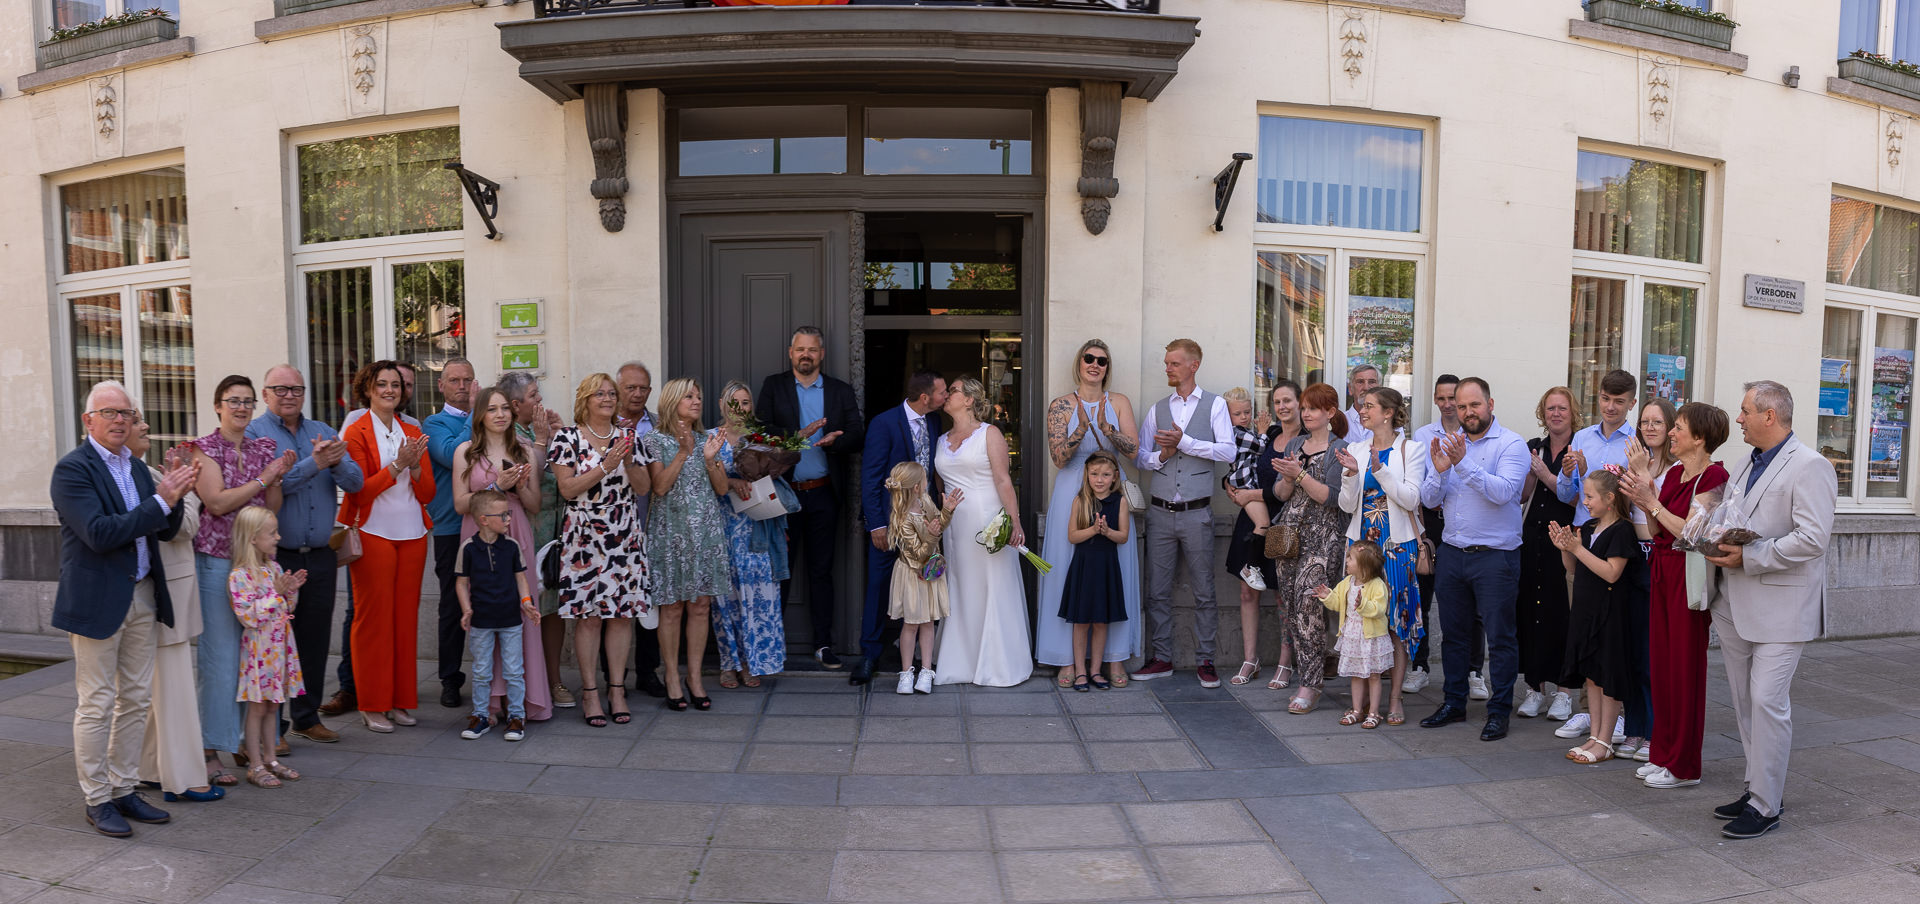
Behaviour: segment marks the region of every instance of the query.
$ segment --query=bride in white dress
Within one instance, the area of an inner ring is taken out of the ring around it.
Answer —
[[[1025,544],[1010,472],[1007,442],[999,429],[983,422],[990,409],[981,382],[964,377],[953,384],[944,410],[953,427],[938,440],[934,453],[936,471],[947,490],[960,489],[964,494],[945,536],[950,613],[942,624],[936,664],[936,684],[970,683],[1004,688],[1023,683],[1033,672],[1024,589],[1016,546]],[[1003,506],[1014,519],[1012,541],[1002,550],[991,555],[974,538]]]

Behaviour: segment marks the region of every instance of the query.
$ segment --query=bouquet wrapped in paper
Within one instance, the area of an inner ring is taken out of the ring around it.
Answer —
[[[743,479],[751,482],[784,475],[798,463],[801,451],[812,445],[808,439],[796,433],[792,435],[783,434],[756,419],[750,410],[732,400],[728,400],[730,419],[738,423],[745,432],[735,456],[735,464]]]
[[[989,554],[996,553],[1009,546],[1014,522],[1003,507],[989,521],[986,527],[976,534],[976,542],[986,548]],[[1018,553],[1032,565],[1038,573],[1044,575],[1049,573],[1054,567],[1022,545],[1014,547]]]

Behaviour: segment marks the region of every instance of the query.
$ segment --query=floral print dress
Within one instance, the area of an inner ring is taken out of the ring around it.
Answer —
[[[233,612],[243,626],[241,668],[235,701],[283,703],[291,696],[305,693],[304,678],[290,632],[290,606],[274,585],[274,580],[284,572],[276,562],[261,568],[236,569],[229,573],[228,586]]]
[[[727,524],[722,502],[709,482],[699,443],[692,451],[683,453],[676,438],[658,429],[642,438],[649,458],[667,464],[683,454],[690,458],[680,469],[675,483],[662,494],[657,486],[649,515],[650,534],[649,563],[652,570],[654,598],[663,604],[694,600],[702,596],[716,597],[730,592],[732,585]]]
[[[643,618],[643,623],[652,615],[649,566],[637,500],[623,468],[617,468],[567,503],[561,517],[562,559],[557,611],[564,618]],[[592,446],[581,427],[567,427],[555,432],[550,441],[549,464],[567,466],[577,475],[598,468],[604,452]],[[643,448],[636,448],[634,462],[643,464],[649,461]]]
[[[722,498],[720,504],[725,520],[731,570],[729,589],[716,597],[712,613],[721,669],[760,675],[776,674],[785,668],[786,643],[780,582],[789,575],[786,550],[773,534],[785,534],[785,516],[760,522],[733,511],[732,506]],[[735,463],[735,444],[725,443],[718,456],[730,478],[743,478]]]

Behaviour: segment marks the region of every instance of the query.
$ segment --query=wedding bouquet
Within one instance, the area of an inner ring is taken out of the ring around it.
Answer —
[[[807,439],[797,434],[792,435],[782,434],[754,417],[752,412],[730,400],[729,406],[745,431],[740,448],[735,457],[736,466],[742,477],[750,482],[785,474],[798,463],[801,451],[811,446]]]
[[[1012,536],[1013,520],[1003,507],[989,521],[986,527],[976,534],[976,542],[986,548],[989,554],[996,553],[1007,547]],[[1026,547],[1022,545],[1013,547],[1042,575],[1050,573],[1053,566],[1035,554]]]

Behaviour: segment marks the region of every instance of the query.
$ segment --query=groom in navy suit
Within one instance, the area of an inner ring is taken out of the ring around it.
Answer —
[[[933,444],[942,431],[939,412],[949,396],[945,380],[929,370],[912,373],[907,383],[905,404],[882,411],[868,424],[862,460],[862,497],[863,519],[875,551],[868,555],[868,571],[861,639],[863,659],[849,678],[852,685],[869,684],[882,651],[890,581],[896,554],[889,548],[888,523],[891,503],[885,483],[894,465],[910,461],[918,462],[928,473],[930,494],[938,495],[933,459]]]

